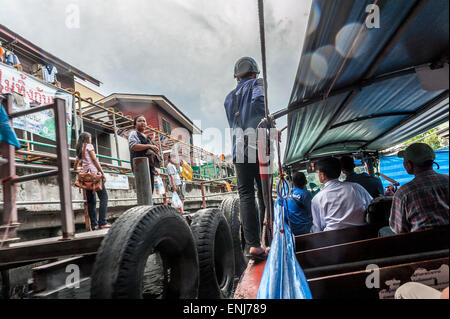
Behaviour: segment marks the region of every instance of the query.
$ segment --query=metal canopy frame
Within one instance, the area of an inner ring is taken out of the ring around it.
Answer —
[[[428,2],[428,0],[419,0],[413,7],[410,12],[400,26],[394,33],[369,68],[369,70],[361,77],[365,79],[372,77],[379,66],[384,60],[401,38],[404,33],[412,23]],[[308,156],[314,149],[317,144],[326,132],[330,129],[334,122],[343,112],[350,103],[358,94],[360,90],[354,89],[351,92],[343,102],[337,111],[319,135],[318,137],[310,147],[304,156]]]
[[[448,97],[448,90],[415,111],[403,112],[388,112],[377,114],[373,114],[359,117],[339,123],[334,123],[363,88],[370,86],[374,84],[414,73],[418,66],[404,68],[378,76],[374,76],[378,68],[385,60],[427,4],[429,0],[418,0],[412,7],[402,22],[392,35],[371,64],[368,69],[357,83],[345,87],[332,90],[327,93],[310,98],[291,103],[288,107],[272,114],[274,119],[293,113],[303,108],[328,99],[334,97],[347,93],[346,97],[328,122],[308,149],[303,156],[304,159],[309,159],[314,151],[335,145],[356,142],[363,144],[358,151],[367,151],[368,147],[375,141],[389,134],[399,127],[412,120],[427,110],[441,102]],[[329,130],[357,122],[378,118],[389,117],[394,116],[407,116],[407,117],[372,140],[368,141],[359,140],[357,141],[340,141],[326,144],[318,148],[315,147],[323,137]],[[285,166],[292,167],[296,164],[295,162]],[[432,64],[437,61],[430,61],[426,64]],[[296,162],[301,162],[301,159]]]

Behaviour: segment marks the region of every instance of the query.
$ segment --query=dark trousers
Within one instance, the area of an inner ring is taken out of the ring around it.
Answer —
[[[154,186],[155,172],[155,168],[150,166],[150,175],[151,179],[152,195],[154,192]]]
[[[97,221],[96,206],[96,195],[94,192],[86,190],[86,195],[88,210],[89,215],[92,229],[98,226],[102,226],[107,224],[106,216],[108,203],[108,196],[106,188],[104,182],[103,185],[102,190],[96,192],[100,200],[99,217]]]
[[[261,180],[259,172],[259,163],[250,164],[246,163],[240,164],[235,163],[238,190],[240,201],[240,216],[246,243],[249,247],[261,247],[261,234],[262,224],[264,220],[264,215],[265,211],[264,202],[262,191]],[[255,196],[255,184],[256,184],[259,206],[259,211],[257,210]]]

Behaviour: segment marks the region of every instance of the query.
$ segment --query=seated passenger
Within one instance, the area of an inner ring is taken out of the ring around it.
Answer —
[[[287,201],[288,211],[288,216],[285,217],[287,222],[289,216],[289,223],[293,234],[296,236],[308,233],[310,232],[312,226],[311,205],[312,196],[305,188],[307,181],[305,175],[301,172],[296,172],[293,177],[293,185],[292,192]]]
[[[358,174],[354,172],[355,165],[352,157],[348,156],[343,156],[340,160],[341,165],[342,169],[342,173],[347,176],[345,182],[353,182],[358,184],[365,188],[373,198],[379,197],[384,195],[383,185],[380,179],[376,177],[373,177],[365,173]]]
[[[426,144],[422,143],[414,143],[404,150],[398,153],[399,157],[404,159],[403,165],[408,174],[416,176],[413,180],[399,188],[394,196],[391,209],[390,220],[390,228],[395,233],[401,233],[417,231],[441,225],[447,225],[449,222],[449,176],[446,174],[439,174],[433,170],[433,165],[435,158],[435,154],[432,148]]]
[[[320,160],[317,164],[319,181],[324,184],[324,188],[313,198],[311,207],[313,219],[313,232],[341,229],[356,226],[360,226],[365,224],[365,211],[373,198],[370,195],[363,187],[358,184],[349,182],[340,182],[338,179],[341,172],[341,165],[338,159],[332,157]]]

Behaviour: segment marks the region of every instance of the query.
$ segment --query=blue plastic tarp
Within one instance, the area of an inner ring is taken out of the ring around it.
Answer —
[[[281,200],[277,200],[274,209],[274,236],[271,245],[269,254],[260,283],[257,296],[257,299],[312,299],[311,293],[305,276],[296,258],[295,251],[295,242],[291,231],[288,225],[282,216],[282,212]],[[280,231],[284,225],[284,232]]]
[[[414,177],[413,175],[409,175],[406,171],[403,166],[403,159],[396,156],[382,157],[380,159],[380,173],[381,173],[393,179],[403,185],[411,181]],[[449,174],[449,149],[444,149],[435,151],[436,157],[435,161],[440,166],[439,170],[434,164],[434,169],[439,173],[445,174]],[[387,187],[391,183],[385,179],[381,178],[383,185],[383,187]]]

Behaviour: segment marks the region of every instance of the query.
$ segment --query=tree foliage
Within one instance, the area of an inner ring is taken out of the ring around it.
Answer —
[[[427,144],[436,150],[441,148],[441,140],[439,136],[435,133],[438,129],[434,128],[413,138],[412,138],[404,143],[404,144],[409,145],[413,143],[418,142]]]

